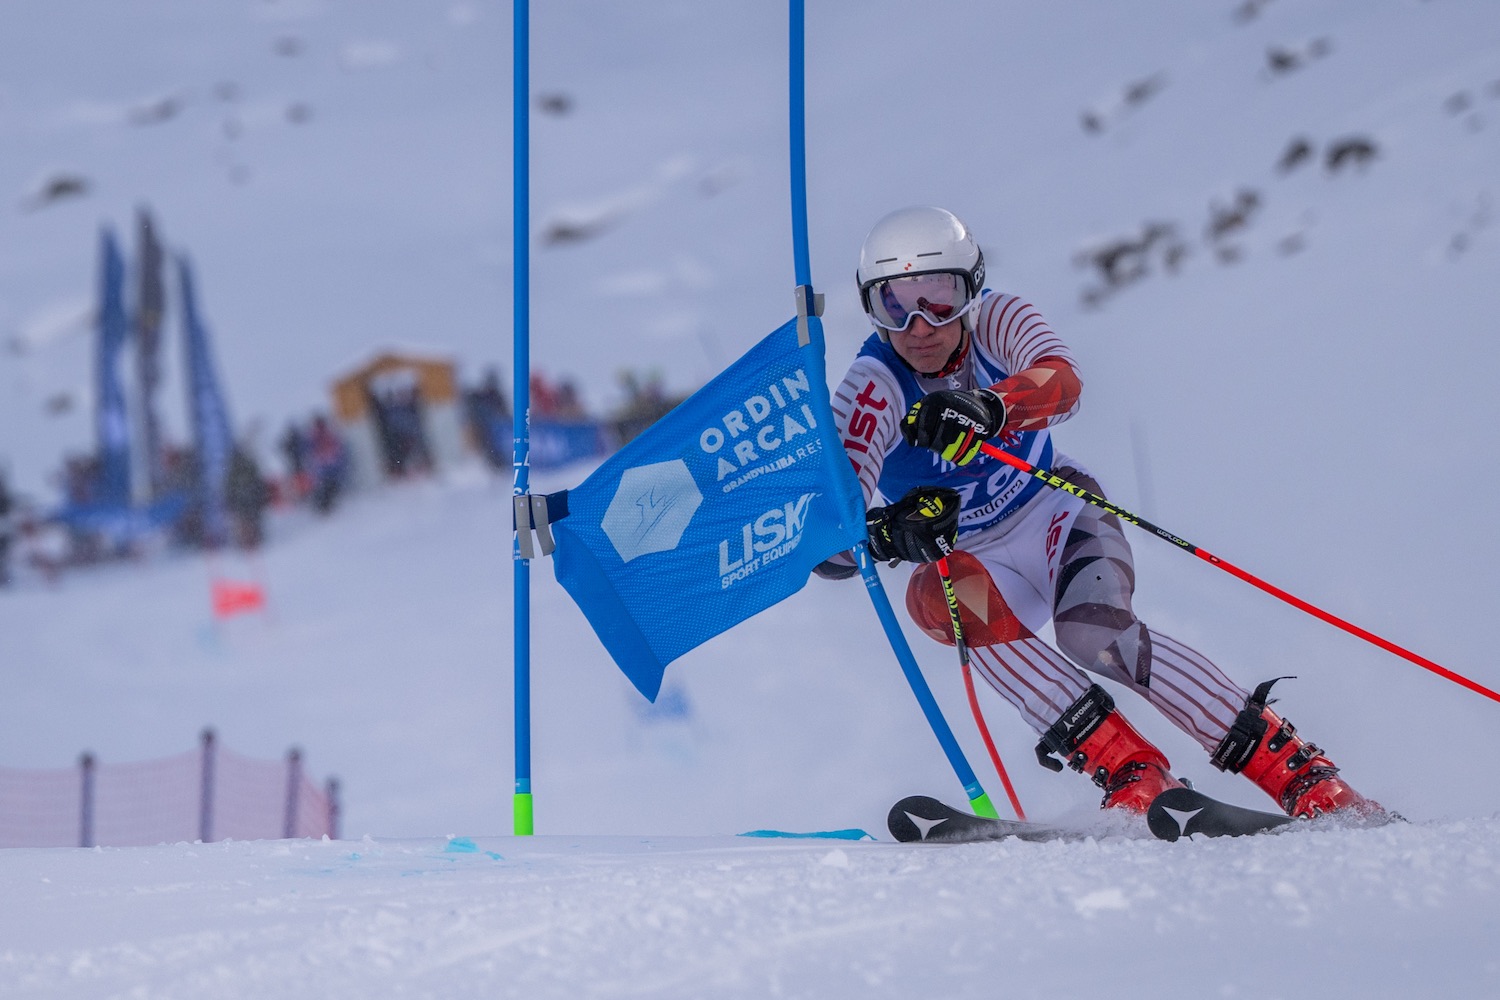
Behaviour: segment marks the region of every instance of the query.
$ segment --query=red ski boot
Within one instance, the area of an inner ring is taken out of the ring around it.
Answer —
[[[1052,754],[1056,755],[1074,769],[1088,774],[1105,792],[1100,808],[1120,808],[1144,814],[1153,799],[1161,792],[1182,785],[1170,773],[1170,765],[1165,756],[1142,736],[1116,711],[1112,697],[1100,686],[1094,685],[1044,734],[1036,749],[1039,762],[1059,773],[1064,767]]]
[[[1278,802],[1289,817],[1312,818],[1324,814],[1337,813],[1366,821],[1383,822],[1391,816],[1377,803],[1362,796],[1338,776],[1339,770],[1316,746],[1298,736],[1294,727],[1267,707],[1267,695],[1277,678],[1259,685],[1212,756],[1212,762],[1218,769],[1243,774]]]

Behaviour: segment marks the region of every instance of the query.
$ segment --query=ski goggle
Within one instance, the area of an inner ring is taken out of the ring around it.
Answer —
[[[935,326],[946,324],[961,316],[977,301],[971,297],[965,276],[954,272],[929,272],[915,275],[904,275],[873,282],[864,292],[866,310],[876,324],[891,332],[899,332],[907,329],[913,317],[919,315]]]

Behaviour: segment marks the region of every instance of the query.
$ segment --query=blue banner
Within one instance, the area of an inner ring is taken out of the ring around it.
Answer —
[[[865,538],[862,497],[836,432],[827,391],[821,323],[809,319],[810,344],[799,348],[796,321],[784,325],[608,460],[568,496],[568,516],[554,524],[556,577],[578,604],[612,657],[642,694],[654,701],[669,661],[803,588],[815,564]]]
[[[208,334],[198,314],[190,266],[186,258],[178,259],[179,281],[183,307],[185,362],[189,409],[200,490],[196,499],[201,511],[204,542],[211,547],[224,544],[229,536],[226,481],[234,445],[231,424],[215,371]]]
[[[75,530],[100,536],[117,546],[127,545],[173,524],[183,513],[188,501],[186,495],[172,493],[144,507],[127,507],[116,504],[67,504],[52,513],[48,519],[65,525]]]
[[[101,279],[96,362],[97,391],[96,408],[96,430],[99,466],[94,501],[102,507],[129,508],[131,499],[129,444],[129,428],[124,394],[119,371],[119,359],[127,339],[129,328],[123,295],[124,263],[112,232],[106,228],[101,235]]]
[[[611,435],[603,422],[596,420],[562,420],[535,418],[529,422],[529,464],[536,469],[556,469],[575,462],[599,457],[609,452]],[[481,446],[494,465],[509,468],[513,453],[513,419],[507,414],[482,414],[476,418],[476,428],[482,437]]]
[[[567,421],[563,420],[533,419],[530,424],[530,440],[529,461],[534,469],[553,469],[578,461],[603,455],[608,449],[604,426],[599,421],[589,420]]]

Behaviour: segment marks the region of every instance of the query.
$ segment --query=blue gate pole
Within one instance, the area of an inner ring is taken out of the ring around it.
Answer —
[[[976,777],[921,672],[880,581],[874,561],[870,558],[865,543],[856,545],[856,554],[863,580],[881,623],[906,678],[931,728],[961,784],[977,816],[997,817],[998,813]]]
[[[805,44],[803,0],[790,0],[790,50],[789,57],[791,205],[795,275],[799,316],[814,316],[819,312],[811,285],[807,222],[805,120]],[[864,542],[854,547],[866,588],[910,687],[962,786],[976,814],[995,818],[998,814],[967,761],[918,666],[881,583],[874,563],[869,556]]]
[[[513,472],[513,497],[523,497],[529,490],[529,32],[529,0],[513,0]],[[513,826],[515,835],[530,835],[535,831],[531,779],[530,688],[530,563],[521,554],[518,534],[513,545],[514,583],[513,631],[514,635],[513,695],[514,699],[515,782],[513,804]]]

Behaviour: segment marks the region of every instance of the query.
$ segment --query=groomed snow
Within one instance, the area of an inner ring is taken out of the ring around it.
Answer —
[[[1500,909],[1500,823],[1492,819],[1174,844],[1116,836],[1074,844],[911,845],[707,837],[562,837],[223,843],[83,851],[12,850],[0,854],[7,904],[0,977],[13,997],[701,997],[1011,996],[1380,997],[1491,997],[1500,975],[1492,940]]]

